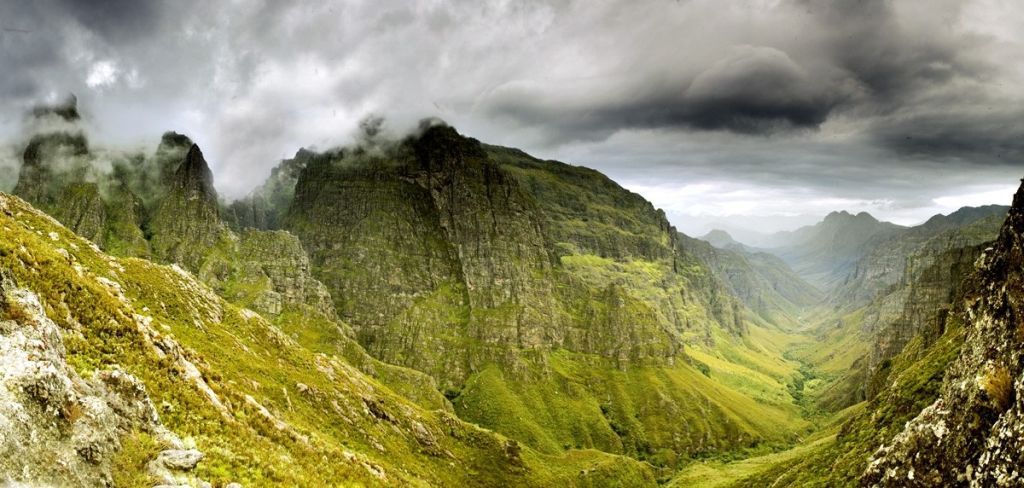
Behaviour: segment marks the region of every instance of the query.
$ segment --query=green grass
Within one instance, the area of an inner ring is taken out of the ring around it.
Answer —
[[[69,363],[82,375],[116,365],[143,380],[164,424],[181,437],[191,438],[206,455],[195,473],[219,486],[234,480],[247,486],[426,485],[524,486],[587,485],[591,482],[579,479],[578,466],[590,466],[600,473],[592,485],[650,484],[654,477],[649,466],[634,460],[592,451],[544,456],[494,433],[465,423],[443,410],[427,410],[391,390],[321,344],[332,340],[328,333],[309,342],[322,352],[307,348],[268,321],[221,300],[205,286],[170,268],[139,259],[116,260],[93,249],[88,243],[15,199],[0,195],[0,268],[8,270],[19,285],[38,293],[48,316],[63,329]],[[135,315],[148,315],[157,334],[178,343],[225,408],[222,412],[184,376],[179,363],[170,356],[158,355],[136,322]],[[124,449],[114,460],[118,478],[127,486],[144,482],[127,472],[140,464],[154,448],[144,437],[127,436]],[[128,303],[124,303],[98,277],[120,283]],[[245,397],[250,396],[278,420],[270,421]],[[419,426],[429,434],[428,442],[416,435]],[[301,326],[291,322],[283,328],[296,332]]]
[[[546,368],[526,363],[523,367],[535,369],[513,378],[492,367],[474,375],[453,403],[460,417],[486,426],[549,453],[556,453],[564,449],[587,447],[626,454],[671,469],[683,464],[692,456],[706,456],[725,451],[755,446],[768,442],[790,443],[807,426],[793,405],[775,405],[757,400],[736,391],[687,364],[665,365],[633,365],[620,370],[604,358],[557,350],[547,358]]]

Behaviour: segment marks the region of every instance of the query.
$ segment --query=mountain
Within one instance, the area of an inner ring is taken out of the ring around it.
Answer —
[[[400,140],[369,139],[323,152],[300,150],[247,197],[230,203],[220,199],[204,152],[185,135],[166,132],[153,153],[95,150],[67,107],[35,114],[61,123],[29,139],[14,196],[0,196],[0,417],[0,479],[16,483],[88,486],[216,485],[523,486],[775,486],[922,485],[1008,482],[1018,445],[1015,379],[1020,373],[1016,327],[1024,188],[1011,207],[964,208],[909,228],[878,221],[869,215],[834,212],[818,224],[774,237],[782,246],[767,252],[741,245],[719,231],[698,240],[677,232],[660,209],[597,171],[482,143],[434,120]]]
[[[735,241],[729,233],[723,230],[718,229],[713,229],[698,239],[703,240],[709,243],[715,247],[724,249],[731,248],[738,246],[743,246],[739,242]]]
[[[797,327],[804,311],[822,302],[823,296],[819,291],[796,274],[779,258],[767,253],[746,251],[745,247],[737,243],[723,247],[713,246],[704,239],[696,239],[680,234],[681,247],[697,256],[710,267],[719,279],[729,287],[731,293],[741,300],[747,307],[768,323],[783,327]]]
[[[996,237],[1008,207],[989,206],[976,208],[966,207],[947,216],[938,215],[921,225],[904,229],[874,242],[852,271],[830,294],[827,300],[834,312],[819,328],[820,341],[833,347],[817,348],[811,355],[795,354],[818,366],[823,373],[840,377],[818,399],[830,408],[841,408],[874,396],[885,376],[890,360],[922,331],[941,330],[945,315],[984,245]]]
[[[904,270],[910,257],[932,239],[945,232],[954,232],[947,247],[960,247],[992,239],[995,233],[990,230],[1005,218],[1008,207],[995,205],[980,207],[964,207],[948,215],[937,215],[920,225],[909,228],[891,235],[877,243],[856,263],[853,270],[837,287],[830,299],[832,303],[850,306],[862,305],[887,289],[900,283],[904,278]],[[986,218],[991,219],[988,226],[975,229],[979,232],[955,232]]]
[[[154,211],[148,226],[151,237],[150,241],[153,254],[160,260],[185,264],[190,269],[199,269],[206,251],[215,246],[225,230],[219,216],[218,198],[213,186],[213,176],[198,146],[192,143],[183,160],[169,179],[168,188]]]
[[[902,266],[898,281],[886,288],[866,303],[850,302],[838,308],[836,326],[822,329],[822,342],[848,345],[840,348],[846,353],[834,359],[831,369],[841,377],[821,396],[821,401],[832,408],[841,408],[876,396],[891,372],[892,359],[916,339],[927,346],[940,337],[945,329],[949,311],[953,306],[983,249],[997,236],[1003,219],[995,214],[962,227],[945,230],[922,242],[914,228],[907,232],[905,238],[879,246],[876,250],[896,248],[909,254],[901,258]],[[864,261],[873,260],[884,254],[873,252]],[[894,261],[890,256],[885,262]]]
[[[180,133],[166,133],[154,154],[118,154],[110,174],[70,174],[55,180],[25,178],[18,186],[45,205],[37,189],[95,183],[95,199],[68,200],[67,209],[79,212],[98,201],[107,240],[97,241],[98,249],[173,265],[247,315],[249,310],[305,351],[336,358],[417,408],[440,409],[522,443],[522,450],[544,456],[552,470],[603,459],[588,448],[609,453],[608,477],[663,475],[693,457],[791,440],[808,425],[787,388],[800,365],[783,357],[784,333],[759,318],[703,259],[685,247],[661,210],[593,170],[530,157],[521,151],[482,144],[446,126],[427,125],[415,136],[374,148],[358,146],[319,153],[300,151],[248,198],[227,205],[220,203],[201,149]],[[211,336],[196,361],[213,362],[205,354],[219,351],[231,358],[253,345]],[[130,218],[107,224],[119,203],[107,189],[116,187],[135,196]],[[34,161],[45,170],[63,169],[61,157],[51,156]],[[208,331],[210,326],[166,310],[169,317]],[[97,156],[85,145],[79,156],[94,169]],[[649,464],[613,461],[622,454]],[[250,463],[263,466],[263,457],[252,455]],[[230,382],[251,381],[231,373]],[[78,221],[60,216],[61,221],[74,227]],[[763,336],[779,342],[759,345]]]
[[[873,244],[898,232],[902,227],[886,222],[880,222],[865,211],[855,215],[844,211],[830,213],[824,220],[812,226],[806,226],[795,230],[775,234],[771,240],[773,247],[772,251],[788,263],[798,274],[821,290],[827,292],[839,284],[849,273],[857,261],[870,249]]]
[[[314,275],[329,288],[339,315],[352,326],[360,343],[378,359],[427,372],[440,383],[460,416],[552,453],[581,446],[627,454],[669,467],[693,453],[787,435],[792,400],[783,394],[760,406],[744,392],[710,381],[715,370],[684,352],[686,343],[699,343],[712,350],[719,341],[746,350],[741,339],[748,331],[741,305],[699,259],[677,244],[676,233],[660,210],[593,170],[533,158],[518,150],[484,145],[445,126],[433,126],[380,152],[356,148],[313,155],[299,173],[283,227],[298,236],[309,253]],[[779,370],[757,386],[781,394],[793,365],[776,356]],[[711,415],[694,410],[694,397],[712,408]],[[731,433],[708,438],[712,430]],[[673,423],[671,416],[692,419]],[[733,410],[742,403],[752,410]]]
[[[368,485],[469,484],[487,486],[572,484],[654,486],[651,467],[627,458],[586,450],[562,456],[544,455],[511,440],[459,420],[443,402],[424,408],[353,365],[359,363],[381,377],[403,378],[404,387],[431,393],[430,383],[418,373],[374,361],[341,334],[349,356],[314,351],[288,335],[285,330],[315,331],[316,321],[297,316],[276,325],[254,312],[228,303],[180,267],[112,257],[15,197],[0,194],[0,283],[0,365],[0,419],[18,419],[1,423],[0,474],[5,480],[32,485],[86,486],[217,485],[239,482],[247,486],[321,486],[350,483]]]

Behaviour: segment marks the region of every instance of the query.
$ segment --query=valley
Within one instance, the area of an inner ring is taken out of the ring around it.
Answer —
[[[483,143],[429,119],[415,133],[398,140],[373,139],[326,151],[300,150],[247,197],[229,202],[220,197],[204,152],[185,135],[166,132],[153,154],[96,151],[81,130],[41,131],[28,141],[13,195],[0,194],[0,360],[20,373],[5,373],[0,419],[29,419],[25,430],[0,422],[5,452],[29,438],[47,438],[25,458],[0,460],[0,477],[28,483],[134,486],[394,485],[399,486],[912,486],[953,480],[940,463],[977,460],[969,449],[983,445],[993,453],[967,475],[988,480],[1014,461],[1015,436],[1002,451],[978,439],[988,432],[942,406],[949,401],[968,401],[988,427],[1014,433],[1021,389],[1017,319],[1022,197],[1011,206],[966,207],[910,227],[879,221],[867,213],[832,212],[819,223],[774,236],[773,248],[748,247],[719,230],[699,240],[678,232],[661,209],[597,171]],[[950,433],[960,442],[950,453],[909,458],[917,435]],[[41,114],[74,128],[80,119],[73,105]],[[196,461],[162,470],[155,460],[187,452]],[[29,352],[35,343],[17,340],[40,329],[45,361]],[[950,382],[979,372],[979,391]],[[65,460],[58,469],[47,465],[52,455]]]

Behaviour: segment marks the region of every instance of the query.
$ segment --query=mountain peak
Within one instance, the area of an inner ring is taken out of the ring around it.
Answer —
[[[80,115],[77,108],[77,97],[73,94],[69,94],[65,100],[51,105],[41,105],[37,106],[32,109],[32,116],[41,119],[51,115],[57,116],[67,122],[74,122],[80,120]]]
[[[719,229],[713,229],[703,236],[700,239],[709,243],[714,247],[723,248],[732,245],[739,244],[727,231]]]
[[[1017,192],[1015,193],[1012,205],[1012,208],[1019,210],[1024,210],[1024,177],[1021,180],[1022,183]]]
[[[167,131],[162,135],[159,147],[165,148],[178,146],[179,147],[188,147],[194,144],[188,136],[174,131]]]
[[[826,216],[824,220],[826,222],[833,222],[854,220],[858,220],[872,222],[878,222],[878,220],[869,213],[864,211],[854,214],[845,210],[833,211]]]
[[[216,202],[216,192],[213,186],[213,175],[197,144],[192,144],[181,164],[175,172],[176,184],[185,190],[188,196],[210,197]]]

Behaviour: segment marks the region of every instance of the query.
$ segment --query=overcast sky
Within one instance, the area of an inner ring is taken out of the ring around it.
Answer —
[[[10,189],[14,161],[24,136],[24,113],[33,105],[76,93],[94,146],[153,148],[164,130],[184,132],[200,144],[215,173],[217,189],[227,198],[242,196],[269,174],[270,168],[302,147],[325,148],[349,142],[359,121],[370,112],[386,117],[388,129],[398,135],[424,116],[440,116],[463,133],[490,143],[519,147],[535,155],[596,168],[665,209],[681,231],[699,235],[713,226],[745,226],[766,232],[811,223],[832,210],[867,211],[881,219],[909,225],[968,204],[1008,203],[1024,171],[1024,5],[1018,0],[796,1],[429,1],[249,2],[15,1],[0,3],[0,134],[5,156],[0,159],[0,184]]]

